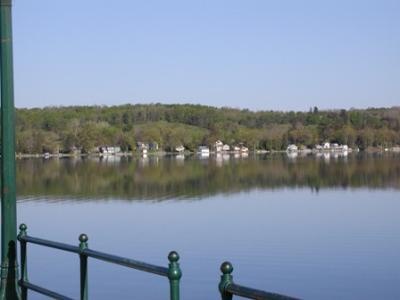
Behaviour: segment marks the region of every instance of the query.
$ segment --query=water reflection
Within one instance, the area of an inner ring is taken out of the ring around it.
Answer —
[[[70,159],[33,159],[17,160],[17,184],[20,199],[62,197],[85,198],[114,198],[135,200],[144,199],[158,200],[162,199],[204,197],[220,193],[233,193],[253,189],[271,189],[291,187],[308,187],[316,191],[322,188],[357,188],[362,187],[400,189],[400,156],[393,154],[378,154],[374,155],[333,153],[322,153],[315,155],[305,155],[288,155],[284,154],[264,155],[222,154],[206,156],[195,155],[191,156],[178,155],[161,157],[149,155],[138,157],[118,157],[113,156]]]

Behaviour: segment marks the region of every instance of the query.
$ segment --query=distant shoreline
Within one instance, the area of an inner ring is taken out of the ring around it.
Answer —
[[[161,151],[157,151],[155,152],[149,152],[144,155],[140,153],[136,152],[123,152],[115,154],[108,154],[106,155],[98,153],[66,154],[62,153],[58,154],[16,154],[16,158],[20,159],[27,158],[70,158],[93,157],[140,157],[159,156],[157,157],[166,156],[171,156],[184,155],[188,156],[195,155],[202,155],[197,152],[186,151],[182,153]],[[364,150],[354,151],[349,151],[349,153],[355,152],[372,153],[400,153],[400,147],[393,147],[388,149],[378,148],[371,148]],[[257,150],[255,151],[250,151],[244,154],[268,154],[289,153],[285,150]],[[320,151],[311,149],[304,149],[296,151],[298,153],[314,154],[321,153],[341,153],[337,151],[324,150]],[[225,152],[210,152],[210,156],[223,155],[233,155],[237,154],[240,155],[244,153],[232,151],[227,151]]]

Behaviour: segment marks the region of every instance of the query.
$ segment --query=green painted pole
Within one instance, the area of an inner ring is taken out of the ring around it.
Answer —
[[[180,280],[182,276],[182,273],[178,262],[179,258],[179,256],[177,252],[173,251],[171,252],[170,252],[168,256],[169,264],[168,277],[170,284],[170,300],[179,300],[180,298]]]
[[[16,181],[15,176],[16,172],[15,165],[15,118],[13,76],[12,24],[12,0],[0,0],[0,60],[1,104],[1,153],[2,157],[1,172],[1,240],[1,278],[0,299],[20,299],[20,293],[17,282],[18,280],[18,268],[16,254],[17,225],[16,222]]]

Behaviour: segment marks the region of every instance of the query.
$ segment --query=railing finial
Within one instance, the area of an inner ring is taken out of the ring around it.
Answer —
[[[80,240],[79,248],[82,250],[88,248],[88,244],[87,242],[89,238],[88,237],[86,234],[83,233],[79,235],[79,242]]]
[[[173,262],[178,262],[179,258],[180,258],[179,255],[176,251],[171,251],[168,256],[168,260],[172,263]]]
[[[27,225],[23,223],[19,226],[20,231],[18,235],[19,236],[26,236],[27,234]]]
[[[230,274],[233,272],[233,267],[231,263],[227,261],[226,261],[222,263],[220,268],[221,272],[225,275],[229,275]]]

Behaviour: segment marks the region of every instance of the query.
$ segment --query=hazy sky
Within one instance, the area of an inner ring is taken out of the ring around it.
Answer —
[[[323,108],[340,108],[400,105],[400,0],[394,0],[317,0],[313,1],[285,0],[181,0],[147,0],[143,1],[127,0],[14,0],[14,53],[17,107],[39,107],[53,105],[147,103],[198,103],[208,105],[270,110],[307,110],[312,106]]]

